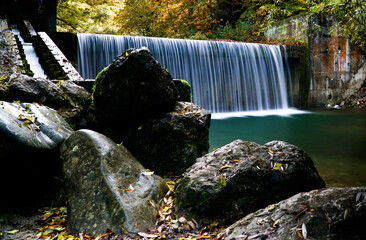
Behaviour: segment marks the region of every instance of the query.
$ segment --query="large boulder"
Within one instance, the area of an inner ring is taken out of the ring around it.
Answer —
[[[337,239],[341,240],[354,239],[366,239],[366,187],[360,187],[358,188],[331,188],[320,190],[314,190],[310,192],[300,193],[292,197],[275,204],[266,207],[248,215],[228,228],[221,234],[219,238],[228,240],[239,239],[285,239],[289,240],[306,239]]]
[[[0,161],[2,165],[0,176],[0,187],[6,196],[0,198],[0,211],[8,211],[12,206],[19,209],[37,202],[44,196],[53,190],[54,185],[54,176],[61,177],[59,157],[59,148],[62,143],[73,131],[64,119],[54,110],[43,105],[27,103],[12,103],[0,101]]]
[[[160,65],[154,58],[151,53],[146,47],[139,49],[131,49],[114,59],[113,63],[100,72],[96,78],[94,87],[93,98],[93,106],[91,111],[94,115],[97,126],[101,127],[102,132],[118,141],[118,137],[113,136],[116,131],[123,132],[133,126],[138,126],[149,118],[153,117],[173,109],[178,96],[176,87],[170,74],[164,69]]]
[[[198,159],[195,164],[186,171],[176,187],[176,200],[177,214],[192,218],[203,223],[210,223],[216,221],[225,224],[231,223],[240,218],[252,212],[302,191],[307,191],[324,187],[325,183],[318,174],[312,161],[305,152],[296,146],[279,141],[273,141],[262,146],[253,142],[237,140]]]
[[[151,119],[140,126],[134,131],[130,131],[129,135],[123,139],[123,143],[144,166],[154,171],[160,175],[172,175],[176,176],[181,174],[194,163],[197,158],[202,156],[208,152],[209,148],[209,130],[211,115],[209,111],[205,110],[190,102],[177,102],[173,111],[164,114],[156,118]]]
[[[135,233],[154,226],[155,222],[155,210],[151,203],[152,200],[157,205],[166,188],[165,182],[159,177],[146,170],[122,145],[118,145],[103,135],[90,130],[79,130],[70,136],[63,144],[61,148],[61,157],[63,164],[67,194],[68,222],[70,230],[74,233],[85,232],[90,235],[96,235],[105,233],[108,228],[116,233],[120,232],[122,227],[129,232]]]
[[[81,126],[86,123],[82,115],[84,115],[91,102],[91,95],[83,87],[79,86],[71,81],[60,81],[56,83],[47,79],[30,77],[22,74],[12,74],[11,76],[4,79],[0,82],[0,99],[8,101],[36,102],[56,109],[60,115],[76,126]]]

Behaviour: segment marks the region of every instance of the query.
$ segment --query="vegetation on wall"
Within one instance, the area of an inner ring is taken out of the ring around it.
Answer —
[[[265,41],[264,32],[274,24],[280,20],[298,15],[317,14],[327,14],[333,16],[339,21],[339,25],[334,27],[335,32],[348,36],[353,43],[365,49],[366,35],[366,4],[364,0],[249,0],[245,1],[239,0],[77,0],[58,0],[58,31],[101,33],[111,33],[160,37],[206,39],[228,39],[251,42]]]

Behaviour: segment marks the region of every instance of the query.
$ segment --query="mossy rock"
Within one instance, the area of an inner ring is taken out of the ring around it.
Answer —
[[[106,68],[100,72],[95,80],[93,91],[93,102],[97,121],[103,132],[113,132],[118,133],[140,125],[148,119],[173,109],[178,96],[177,90],[170,74],[164,69],[160,65],[154,58],[151,53],[146,47],[139,49],[131,49],[119,56]],[[120,137],[107,135],[117,141],[121,141]]]
[[[178,91],[178,101],[191,102],[192,100],[191,87],[189,83],[185,80],[178,79],[174,79],[174,83]]]

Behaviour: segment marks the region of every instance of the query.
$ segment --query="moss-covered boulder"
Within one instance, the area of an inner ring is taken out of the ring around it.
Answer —
[[[191,87],[189,83],[185,80],[179,79],[174,79],[174,83],[178,91],[178,101],[191,102],[192,100]]]
[[[138,126],[148,119],[172,110],[174,107],[178,94],[171,75],[164,69],[160,65],[154,58],[151,53],[146,47],[139,49],[131,49],[114,59],[113,63],[99,73],[95,81],[93,96],[93,106],[92,111],[98,127],[109,136],[118,140],[118,137],[111,136],[116,132],[123,132],[133,126]]]
[[[231,223],[252,212],[271,204],[292,196],[297,193],[325,187],[325,183],[319,175],[308,155],[299,148],[293,145],[278,141],[273,141],[262,146],[252,142],[237,140],[198,159],[195,164],[186,171],[176,186],[176,214],[195,219],[203,223],[219,222],[225,224]]]
[[[209,130],[211,115],[209,111],[205,110],[194,104],[189,102],[178,102],[175,106],[174,110],[147,121],[134,130],[132,130],[123,138],[123,143],[143,165],[160,175],[178,175],[182,173],[195,162],[197,158],[202,156],[208,152],[209,148]]]
[[[63,166],[67,196],[68,222],[69,227],[72,233],[77,234],[81,232],[85,232],[90,235],[94,235],[103,234],[109,229],[116,233],[124,229],[132,233],[136,233],[140,231],[145,231],[155,225],[155,209],[150,202],[154,202],[157,206],[161,198],[165,194],[166,184],[161,178],[146,170],[131,154],[124,146],[118,145],[103,135],[90,130],[79,130],[73,134],[65,141],[61,147],[61,158]]]

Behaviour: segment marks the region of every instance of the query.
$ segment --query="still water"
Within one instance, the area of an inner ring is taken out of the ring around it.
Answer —
[[[318,171],[326,182],[327,187],[366,186],[366,110],[321,110],[286,116],[280,116],[276,115],[268,116],[258,116],[236,117],[221,119],[212,119],[210,130],[210,151],[229,143],[237,139],[245,140],[263,144],[273,140],[282,140],[302,148],[313,160]]]

